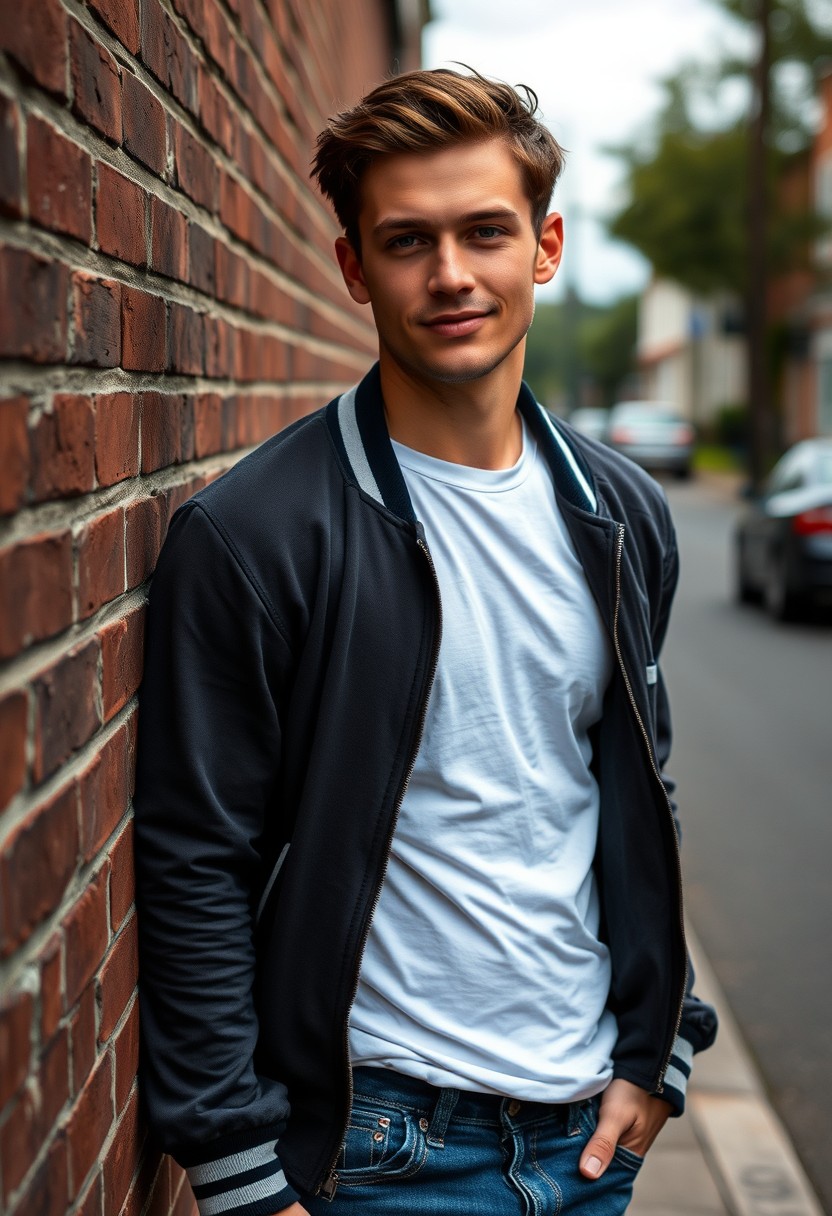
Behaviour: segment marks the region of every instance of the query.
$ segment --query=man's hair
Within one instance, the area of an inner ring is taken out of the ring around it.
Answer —
[[[564,164],[564,152],[547,128],[535,116],[539,102],[533,90],[522,84],[514,88],[500,81],[492,81],[471,70],[470,76],[448,69],[417,70],[389,79],[370,92],[359,104],[334,116],[318,137],[312,172],[325,196],[329,198],[351,245],[360,256],[359,217],[361,176],[370,164],[383,155],[434,151],[460,143],[504,138],[520,167],[536,233],[539,237],[555,184]]]

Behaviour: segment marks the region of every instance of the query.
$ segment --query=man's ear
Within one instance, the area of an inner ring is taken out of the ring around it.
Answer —
[[[366,304],[370,302],[370,296],[365,282],[360,259],[347,237],[339,237],[335,243],[336,256],[347,288],[353,300],[360,304]]]
[[[551,213],[544,221],[538,245],[535,261],[534,283],[543,284],[551,281],[555,274],[561,259],[563,248],[563,219],[559,213]]]

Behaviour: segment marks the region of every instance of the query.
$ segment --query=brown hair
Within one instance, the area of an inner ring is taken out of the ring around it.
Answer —
[[[534,91],[522,84],[514,88],[502,82],[488,80],[472,70],[470,76],[448,69],[416,70],[390,79],[371,91],[358,105],[333,117],[318,137],[312,172],[325,196],[331,200],[337,216],[353,248],[360,255],[358,220],[360,204],[359,190],[362,173],[377,157],[396,153],[430,151],[466,141],[505,138],[521,168],[536,235],[540,234],[555,184],[564,164],[564,152],[550,132],[535,116],[539,102]]]

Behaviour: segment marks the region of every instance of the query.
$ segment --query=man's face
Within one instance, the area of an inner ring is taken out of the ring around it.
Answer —
[[[498,139],[449,147],[435,152],[383,156],[370,166],[362,179],[359,224],[362,252],[360,260],[344,237],[336,243],[338,259],[350,293],[357,302],[371,304],[379,336],[381,361],[392,360],[405,375],[424,382],[463,383],[476,380],[495,370],[515,350],[522,366],[522,342],[534,316],[533,286],[552,279],[561,254],[561,221],[555,214],[547,219],[539,241],[535,235],[520,168],[504,140]]]

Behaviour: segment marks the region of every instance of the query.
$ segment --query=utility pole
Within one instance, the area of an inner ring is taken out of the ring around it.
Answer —
[[[767,254],[769,215],[768,134],[770,107],[770,22],[771,0],[757,0],[758,57],[753,75],[752,111],[750,127],[748,217],[749,226],[746,318],[748,365],[750,464],[749,470],[753,489],[759,490],[767,471],[771,441],[771,399],[767,331],[767,303],[768,275]]]

